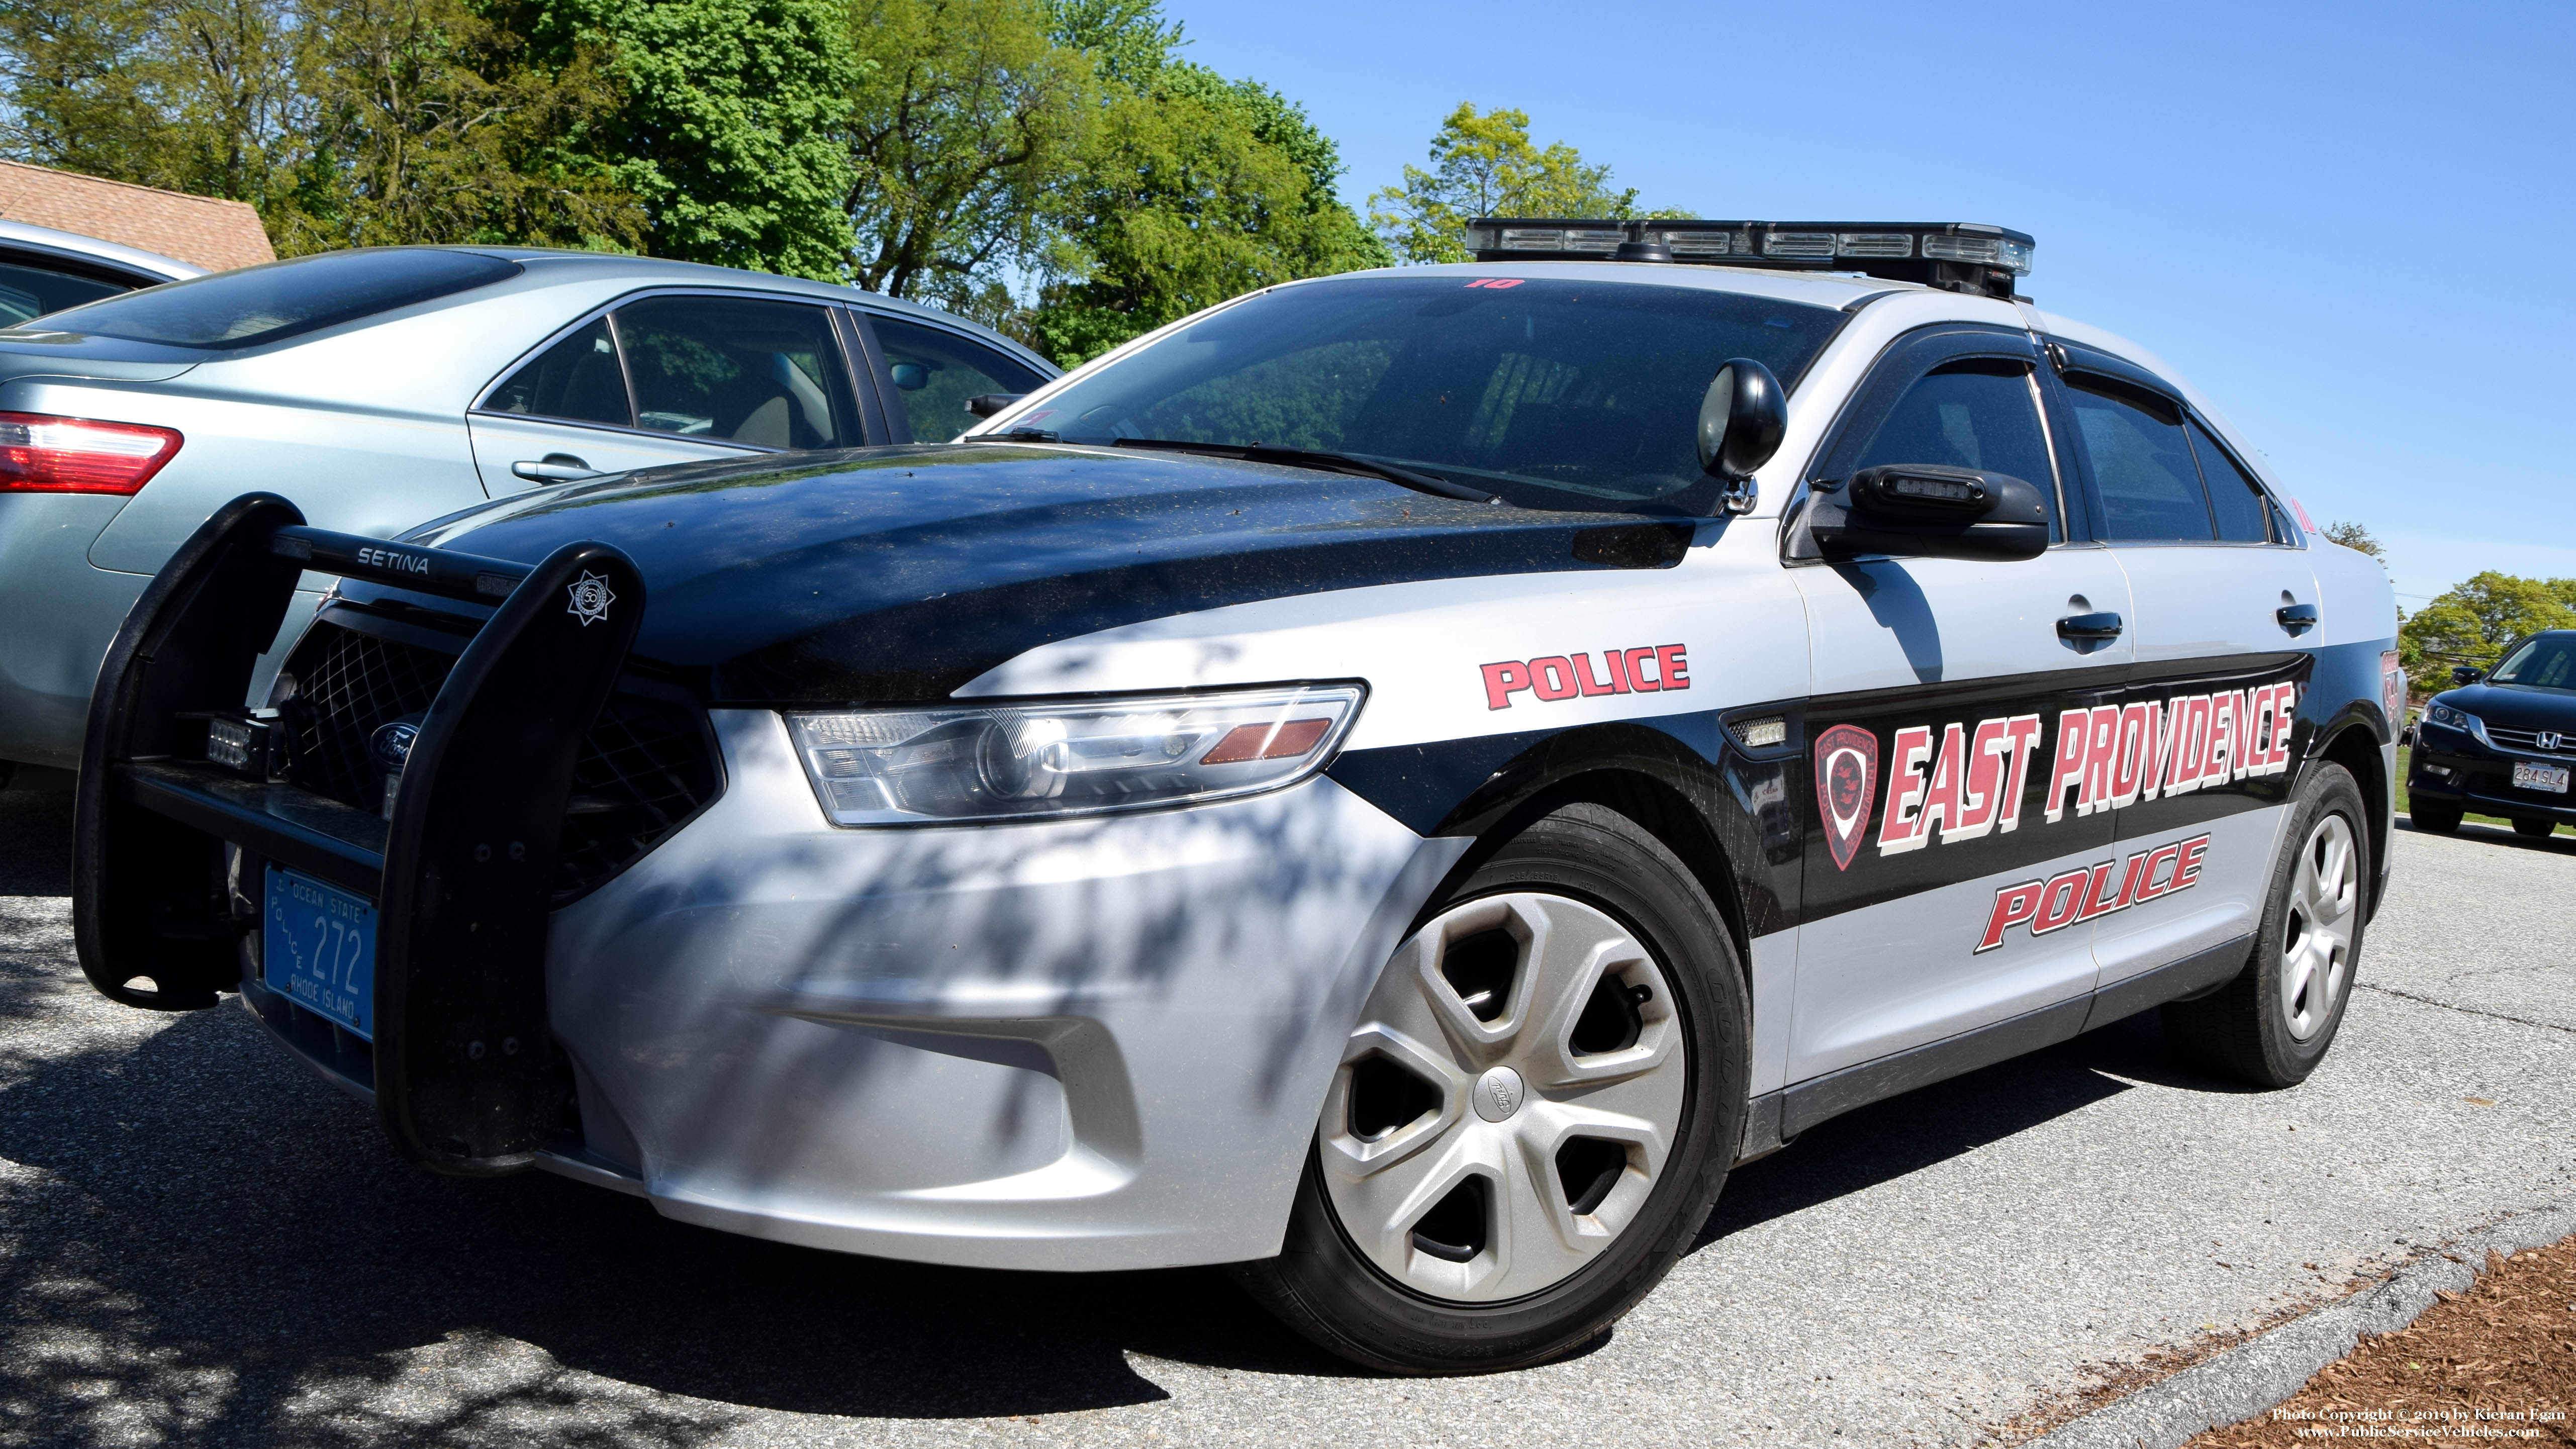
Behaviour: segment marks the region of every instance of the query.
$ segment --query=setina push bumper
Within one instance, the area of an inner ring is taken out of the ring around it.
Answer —
[[[74,906],[77,953],[91,983],[109,998],[139,1007],[188,1011],[240,989],[274,1032],[301,1031],[300,1050],[372,1094],[382,1126],[403,1155],[438,1172],[475,1177],[515,1171],[579,1132],[574,1072],[549,1031],[544,965],[561,839],[582,737],[618,688],[646,598],[631,558],[605,543],[569,542],[533,566],[309,528],[286,499],[250,493],[220,508],[171,558],[131,611],[103,662],[90,710],[76,805]],[[295,699],[261,712],[242,708],[259,655],[279,626],[305,570],[493,607],[419,717],[379,810],[297,784],[291,764]]]

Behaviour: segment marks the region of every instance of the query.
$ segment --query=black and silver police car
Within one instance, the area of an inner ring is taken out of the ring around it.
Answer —
[[[102,675],[81,779],[76,938],[97,988],[135,1006],[194,1009],[234,992],[293,1056],[374,1105],[396,1151],[446,1174],[550,1170],[644,1199],[671,1218],[818,1247],[941,1263],[1068,1271],[1227,1263],[1285,1319],[1332,1350],[1388,1371],[1465,1372],[1544,1361],[1603,1333],[1689,1245],[1731,1168],[1848,1109],[2157,1007],[2183,1049],[2256,1085],[2299,1083],[2333,1042],[2385,876],[2398,691],[2389,582],[2372,562],[2317,538],[2219,409],[2147,352],[2016,297],[2031,238],[1988,225],[1479,221],[1477,262],[1340,276],[1265,289],[1170,326],[997,409],[957,442],[694,465],[529,492],[387,542],[309,529],[287,499],[242,497],[184,547],[129,619]],[[302,571],[340,578],[259,709],[239,705]]]

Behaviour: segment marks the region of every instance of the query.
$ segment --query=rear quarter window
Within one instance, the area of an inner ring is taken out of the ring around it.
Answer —
[[[498,282],[521,273],[519,264],[478,253],[428,249],[390,248],[336,252],[272,263],[159,286],[72,308],[46,319],[49,329],[180,347],[216,350],[250,348]]]

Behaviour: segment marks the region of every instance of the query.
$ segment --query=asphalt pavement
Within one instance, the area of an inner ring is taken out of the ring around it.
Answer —
[[[643,1203],[539,1174],[481,1183],[432,1178],[395,1160],[366,1112],[283,1057],[236,1007],[167,1016],[114,1006],[87,990],[69,943],[66,794],[0,792],[0,1444],[719,1446],[910,1444],[1977,1444],[2151,1360],[2280,1320],[2510,1212],[2576,1200],[2576,962],[2565,917],[2576,896],[2576,837],[2536,843],[2474,825],[2451,838],[2399,833],[2393,894],[2373,928],[2340,1043],[2309,1084],[2253,1093],[2172,1066],[2151,1016],[1836,1120],[1734,1177],[1693,1254],[1602,1345],[1569,1361],[1503,1377],[1434,1381],[1370,1378],[1305,1347],[1210,1269],[1091,1277],[939,1270],[757,1243],[661,1220]]]

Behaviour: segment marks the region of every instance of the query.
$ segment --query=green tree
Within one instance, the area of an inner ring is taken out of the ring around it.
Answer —
[[[2326,539],[2370,556],[2386,564],[2384,548],[2363,524],[2356,522],[2337,521],[2328,524],[2321,530]]]
[[[1253,289],[1293,279],[1388,264],[1392,259],[1332,189],[1341,169],[1336,148],[1292,102],[1256,82],[1230,80],[1191,62],[1170,62],[1105,108],[1077,172],[1061,193],[1040,303],[1025,326],[1032,343],[1069,366],[1161,325]]]
[[[2459,664],[2483,670],[2493,667],[2507,642],[2541,629],[2576,628],[2576,579],[2536,580],[2487,571],[2457,585],[2404,621],[2399,630],[2401,661],[2416,692],[2430,693],[2451,687],[2450,670]]]
[[[1686,212],[1663,210],[1639,212],[1635,188],[1613,189],[1611,166],[1586,162],[1575,148],[1560,141],[1541,149],[1531,142],[1527,112],[1502,107],[1480,114],[1474,104],[1462,102],[1444,121],[1429,146],[1430,169],[1405,166],[1401,184],[1374,192],[1368,199],[1371,222],[1388,246],[1405,261],[1419,263],[1472,260],[1465,242],[1465,223],[1479,215],[1618,219],[1687,216]]]
[[[573,143],[619,102],[590,47],[571,45],[559,59],[541,62],[519,34],[465,0],[39,0],[0,11],[0,61],[7,91],[0,109],[0,147],[16,159],[146,185],[247,201],[256,207],[282,254],[369,243],[489,241],[615,244],[636,239],[641,213],[603,166],[584,158]]]
[[[290,254],[348,246],[421,242],[504,242],[633,247],[643,236],[645,209],[609,166],[570,145],[616,112],[621,98],[590,47],[578,47],[560,69],[529,65],[525,38],[457,0],[335,0],[312,13],[314,49],[305,85],[314,117],[289,204],[272,208],[268,224],[281,252]]]
[[[645,207],[644,249],[658,256],[831,280],[840,280],[852,240],[843,204],[851,182],[842,126],[866,66],[850,40],[853,15],[842,0],[511,0],[506,15],[559,74],[574,74],[586,54],[622,94],[617,107],[569,135],[563,155],[605,166]]]
[[[1053,38],[1053,12],[1040,0],[852,0],[852,27],[862,68],[844,124],[849,172],[844,209],[854,233],[848,268],[858,286],[892,295],[955,299],[989,294],[1000,268],[1033,263],[1048,240],[1048,219],[1058,191],[1074,172],[1097,119],[1097,81],[1088,57]]]

